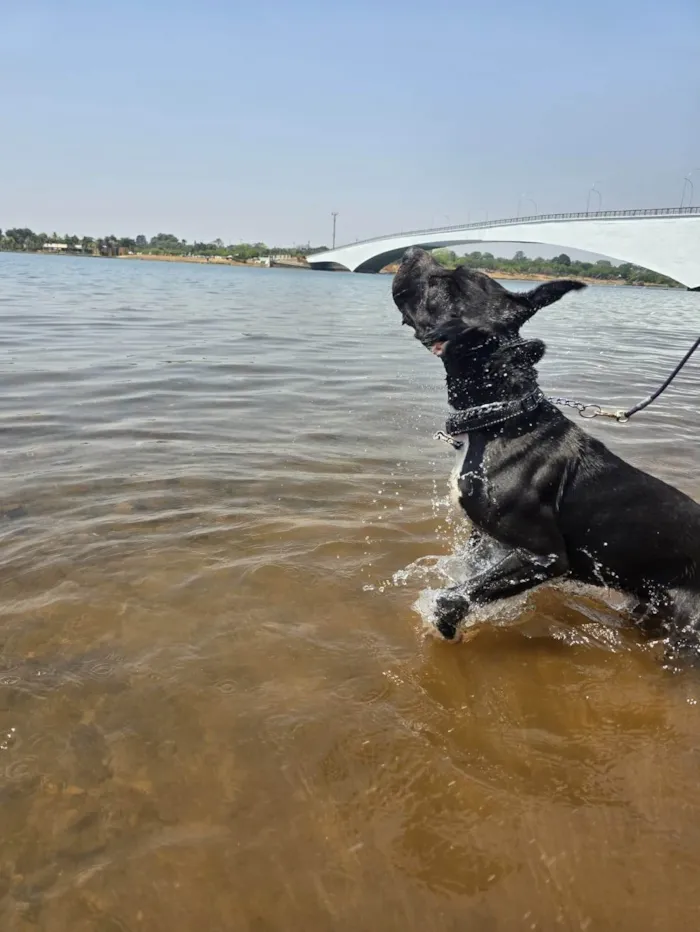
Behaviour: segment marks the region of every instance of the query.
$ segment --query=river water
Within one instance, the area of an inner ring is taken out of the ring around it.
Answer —
[[[0,571],[0,927],[7,932],[276,932],[280,930],[497,932],[516,929],[691,930],[700,920],[700,673],[664,673],[657,649],[627,628],[612,599],[549,586],[475,629],[469,641],[453,647],[427,639],[414,604],[464,535],[446,500],[451,452],[430,437],[442,424],[445,402],[440,363],[416,344],[391,303],[390,278],[0,254],[1,384]],[[636,401],[655,387],[699,331],[700,294],[599,286],[542,311],[528,328],[550,347],[540,371],[544,389],[617,406]],[[624,427],[596,422],[587,426],[624,456],[699,497],[700,369],[696,360],[662,402]]]

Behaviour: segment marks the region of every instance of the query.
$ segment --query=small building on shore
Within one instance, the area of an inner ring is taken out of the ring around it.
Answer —
[[[45,242],[42,247],[42,251],[55,254],[76,253],[81,253],[85,252],[84,247],[80,244],[69,244],[61,242]]]

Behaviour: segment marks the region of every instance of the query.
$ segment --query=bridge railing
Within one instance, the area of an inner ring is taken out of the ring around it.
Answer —
[[[398,236],[419,236],[427,234],[458,232],[503,226],[562,220],[584,220],[664,216],[687,216],[700,215],[700,207],[679,207],[669,208],[592,211],[546,214],[477,222],[425,229],[404,231],[373,237],[336,247],[335,251],[349,247],[392,239]]]

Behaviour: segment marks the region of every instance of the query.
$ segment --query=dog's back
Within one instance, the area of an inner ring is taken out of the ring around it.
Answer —
[[[622,460],[601,443],[570,423],[569,429],[576,434],[579,452],[574,466],[569,466],[569,475],[560,505],[560,523],[569,548],[572,576],[626,590],[652,603],[668,601],[680,627],[692,623],[700,627],[700,505],[678,489]]]

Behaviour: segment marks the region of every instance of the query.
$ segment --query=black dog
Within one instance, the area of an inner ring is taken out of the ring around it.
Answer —
[[[457,475],[459,501],[475,528],[469,544],[490,557],[489,567],[463,584],[442,591],[436,603],[436,627],[444,638],[452,640],[471,607],[521,593],[549,580],[562,577],[630,593],[637,602],[633,615],[646,631],[667,635],[667,650],[675,655],[696,648],[700,629],[700,505],[675,488],[623,461],[561,414],[539,391],[535,366],[546,350],[542,340],[522,340],[519,329],[535,312],[585,285],[574,281],[548,282],[527,293],[511,293],[487,276],[462,267],[448,272],[423,249],[413,248],[407,252],[393,282],[393,299],[418,340],[444,361],[449,404],[454,408],[446,429],[462,445]]]

